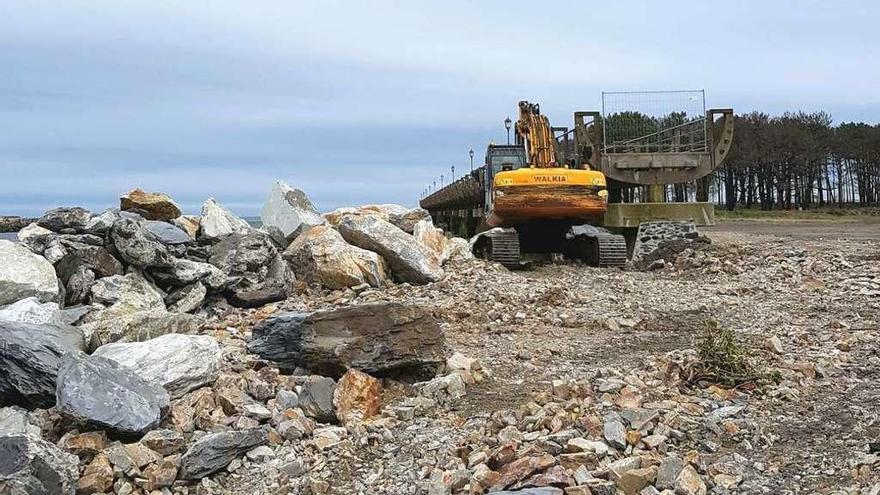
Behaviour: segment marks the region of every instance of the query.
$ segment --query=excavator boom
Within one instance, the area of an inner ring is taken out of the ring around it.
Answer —
[[[557,159],[554,136],[548,118],[540,113],[540,108],[539,104],[521,100],[518,104],[519,108],[519,119],[516,124],[515,130],[518,137],[523,142],[526,152],[529,166],[533,168],[550,168],[557,167]]]

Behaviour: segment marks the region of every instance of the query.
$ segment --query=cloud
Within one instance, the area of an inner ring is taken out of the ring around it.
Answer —
[[[797,7],[752,1],[720,5],[691,1],[671,5],[631,1],[607,3],[561,2],[551,6],[510,2],[284,1],[242,2],[227,0],[126,2],[37,0],[5,7],[0,18],[0,138],[0,213],[35,214],[54,205],[80,203],[96,208],[114,205],[120,193],[135,186],[170,192],[191,211],[211,195],[247,214],[256,212],[273,179],[283,178],[304,188],[323,209],[369,201],[414,203],[424,186],[454,165],[465,168],[467,149],[474,148],[478,161],[488,140],[504,140],[503,118],[515,115],[517,99],[538,100],[555,125],[570,125],[572,111],[600,109],[600,91],[706,87],[710,106],[731,106],[738,110],[826,109],[838,120],[877,120],[880,69],[860,47],[877,46],[880,39],[869,23],[880,15],[880,7],[863,2],[805,2]]]

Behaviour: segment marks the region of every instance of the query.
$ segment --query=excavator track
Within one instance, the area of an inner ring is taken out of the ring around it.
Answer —
[[[497,232],[486,236],[485,246],[482,257],[491,261],[497,262],[510,269],[520,268],[521,264],[519,234],[515,231],[510,231],[506,232]]]
[[[597,266],[602,267],[624,267],[627,260],[627,247],[625,238],[621,235],[601,233],[596,236],[598,255]]]

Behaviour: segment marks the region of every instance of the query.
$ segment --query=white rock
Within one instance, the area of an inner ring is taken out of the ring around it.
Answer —
[[[261,220],[265,231],[269,233],[278,244],[285,247],[299,235],[312,227],[324,224],[324,219],[316,209],[304,192],[278,180],[272,188],[261,212]]]
[[[413,226],[413,236],[425,246],[432,250],[441,260],[448,247],[449,242],[441,229],[435,227],[431,219],[427,218],[419,221]]]
[[[58,304],[54,302],[42,303],[35,297],[30,297],[16,302],[8,306],[0,307],[0,320],[37,324],[42,324],[60,321],[60,312]]]
[[[36,223],[31,223],[20,230],[17,234],[18,240],[32,251],[41,255],[48,245],[49,242],[54,233],[46,228],[40,226]]]
[[[34,297],[44,302],[55,301],[59,300],[59,286],[54,267],[43,257],[33,253],[24,245],[5,240],[0,240],[0,305],[6,305],[28,297]]]
[[[214,337],[176,334],[168,334],[142,342],[106,344],[98,348],[94,354],[114,361],[137,372],[139,376],[149,382],[161,384],[175,399],[187,392],[211,383],[218,377],[222,355],[220,347]]]
[[[215,239],[229,235],[233,233],[244,233],[251,229],[250,225],[244,220],[236,216],[217,202],[214,198],[210,198],[202,205],[199,233],[199,237],[209,239]]]
[[[354,245],[378,253],[388,264],[394,277],[401,281],[419,284],[434,282],[440,280],[444,274],[439,258],[434,251],[416,241],[413,237],[392,224],[372,215],[346,215],[340,222],[338,228],[344,239]]]

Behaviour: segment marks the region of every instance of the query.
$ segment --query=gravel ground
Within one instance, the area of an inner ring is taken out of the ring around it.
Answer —
[[[866,230],[867,239],[827,241],[829,227],[820,235],[787,235],[779,228],[771,235],[749,231],[747,223],[737,223],[736,228],[715,228],[709,249],[682,253],[674,264],[653,272],[618,271],[567,264],[543,266],[517,273],[479,261],[461,262],[442,282],[420,287],[401,285],[381,291],[307,293],[280,306],[299,309],[387,300],[428,304],[443,323],[451,348],[479,361],[491,372],[491,379],[469,386],[467,394],[408,420],[396,421],[391,410],[413,392],[401,385],[386,383],[386,416],[348,430],[352,440],[327,451],[284,445],[277,448],[277,458],[304,458],[309,474],[300,481],[278,482],[264,465],[246,465],[232,475],[202,483],[216,493],[274,493],[282,485],[293,493],[450,493],[449,478],[463,469],[460,452],[499,442],[491,418],[506,412],[541,402],[560,383],[580,383],[597,395],[603,377],[619,376],[631,383],[648,383],[671,363],[692,358],[698,338],[710,319],[734,331],[765,376],[775,376],[774,381],[726,393],[707,386],[648,386],[641,393],[685,405],[692,417],[684,437],[669,449],[695,458],[694,464],[734,458],[739,482],[722,488],[723,479],[711,482],[712,466],[702,473],[712,493],[838,493],[875,495],[880,488],[880,459],[873,453],[880,438],[880,248],[874,231]],[[705,418],[734,393],[745,408],[732,436],[721,433]],[[620,399],[606,394],[589,406],[601,409]]]

